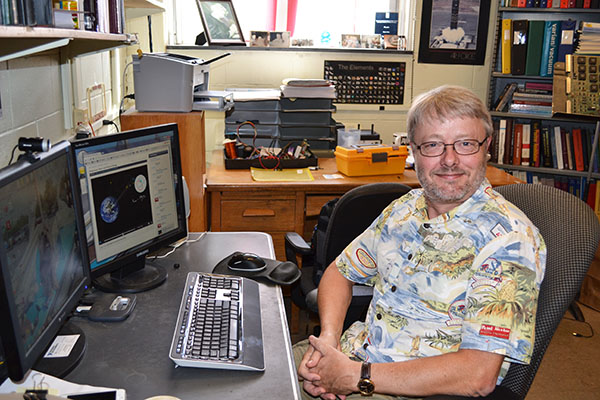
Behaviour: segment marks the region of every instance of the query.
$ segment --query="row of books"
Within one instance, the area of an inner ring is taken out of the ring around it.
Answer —
[[[89,0],[69,1],[57,1],[55,5],[52,0],[0,0],[0,25],[36,26],[81,29],[106,33],[123,33],[125,29],[125,19],[124,0]],[[76,3],[76,8],[72,8],[65,5],[64,9],[58,7],[63,7],[64,3]]]
[[[501,19],[501,56],[500,69],[503,74],[538,76],[553,76],[554,62],[565,61],[565,55],[574,53],[577,22],[573,20],[549,20]]]
[[[591,162],[593,172],[598,172],[598,158],[597,153],[592,159],[593,141],[594,132],[581,127],[568,128],[557,125],[544,125],[539,121],[532,121],[528,123],[524,123],[511,119],[494,120],[495,137],[490,150],[491,157],[490,161],[498,164],[553,168],[563,170],[588,171]]]
[[[528,7],[547,8],[600,8],[600,0],[501,0],[501,5],[507,7],[515,7],[524,8]]]
[[[518,170],[507,171],[519,179],[528,183],[535,184],[541,184],[555,187],[570,193],[584,201],[594,210],[600,220],[600,183],[597,179],[592,179],[588,182],[587,177],[580,177],[560,176],[536,173],[537,172]]]
[[[531,114],[550,116],[552,113],[552,83],[546,82],[526,81],[528,82],[511,82],[507,83],[492,106],[493,110],[502,112],[507,111],[512,113]]]

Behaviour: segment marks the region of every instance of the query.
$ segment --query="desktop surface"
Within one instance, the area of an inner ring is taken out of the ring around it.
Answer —
[[[209,232],[205,234],[194,233],[189,236],[191,241],[203,234],[198,242],[186,243],[169,256],[153,261],[168,268],[168,278],[164,284],[150,291],[137,294],[137,304],[132,314],[123,322],[100,323],[73,317],[73,322],[86,333],[87,349],[81,364],[64,379],[77,383],[126,389],[128,398],[137,400],[159,395],[172,395],[182,400],[205,398],[232,399],[264,399],[267,390],[280,398],[299,399],[299,392],[281,289],[274,285],[260,284],[265,364],[265,372],[258,372],[177,367],[168,357],[186,277],[189,271],[211,272],[214,266],[222,259],[235,251],[251,252],[266,258],[275,258],[271,238],[268,234],[253,232]]]

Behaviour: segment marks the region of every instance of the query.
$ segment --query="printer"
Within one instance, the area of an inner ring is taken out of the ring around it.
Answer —
[[[207,61],[183,55],[164,53],[141,53],[133,56],[134,85],[136,109],[140,111],[181,112],[189,112],[193,110],[208,110],[225,111],[233,107],[233,94],[229,92],[209,91],[208,88],[210,63],[229,55],[230,53],[223,54]]]

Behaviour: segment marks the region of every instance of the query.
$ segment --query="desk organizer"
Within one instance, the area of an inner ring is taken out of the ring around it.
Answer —
[[[303,168],[318,165],[318,159],[314,154],[310,153],[310,157],[302,159],[281,159],[277,167],[277,160],[262,157],[262,165],[260,158],[252,158],[248,159],[242,158],[238,158],[234,159],[228,158],[224,150],[224,155],[225,169],[249,169],[250,167],[271,169],[276,168],[280,169],[293,168]]]
[[[337,146],[335,152],[336,163],[338,171],[348,176],[386,175],[387,174],[403,174],[406,160],[408,156],[408,151],[407,146],[390,145],[353,145],[349,148]]]

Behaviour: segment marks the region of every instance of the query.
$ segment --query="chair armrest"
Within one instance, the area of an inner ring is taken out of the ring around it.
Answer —
[[[288,254],[288,249],[299,255],[308,255],[312,254],[312,250],[309,243],[306,242],[298,233],[294,232],[287,232],[285,235],[285,239],[286,257]]]

